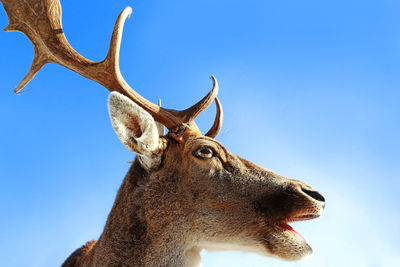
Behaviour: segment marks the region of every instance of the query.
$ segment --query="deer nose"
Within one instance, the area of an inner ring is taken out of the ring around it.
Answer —
[[[325,198],[317,191],[307,189],[303,188],[301,190],[306,194],[312,198],[316,200],[321,202],[325,202]]]

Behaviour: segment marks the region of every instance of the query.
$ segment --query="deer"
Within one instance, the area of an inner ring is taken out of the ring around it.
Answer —
[[[63,32],[61,21],[61,5],[59,0],[0,0],[9,18],[9,23],[4,31],[20,31],[30,39],[34,48],[34,59],[29,71],[16,88],[16,94],[32,80],[36,73],[47,63],[56,63],[100,84],[110,91],[108,106],[112,126],[121,142],[136,156],[120,187],[102,233],[97,241],[89,241],[70,255],[61,266],[199,266],[201,262],[200,253],[202,249],[214,251],[233,250],[255,253],[269,257],[275,257],[285,260],[298,260],[312,254],[312,247],[287,223],[315,219],[321,215],[325,206],[325,199],[317,190],[301,181],[287,178],[244,159],[230,152],[215,139],[222,126],[223,116],[222,106],[217,96],[219,88],[216,78],[212,75],[213,89],[201,100],[185,110],[167,109],[151,102],[140,95],[129,86],[122,76],[119,67],[119,53],[125,20],[131,15],[132,9],[128,6],[119,15],[115,23],[107,56],[100,62],[93,62],[83,57],[70,46]],[[214,102],[216,106],[216,116],[210,130],[203,136],[194,119]]]

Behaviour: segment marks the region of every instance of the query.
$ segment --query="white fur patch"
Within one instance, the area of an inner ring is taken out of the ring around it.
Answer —
[[[222,242],[203,242],[199,244],[199,247],[201,247],[209,251],[239,251],[247,253],[255,253],[264,256],[271,257],[275,257],[275,255],[274,255],[268,251],[265,247],[258,242],[253,240],[248,240],[248,242],[239,243],[229,242],[224,243]]]

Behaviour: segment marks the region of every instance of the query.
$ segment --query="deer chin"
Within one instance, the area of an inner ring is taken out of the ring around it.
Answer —
[[[275,223],[271,226],[271,230],[268,234],[268,237],[265,238],[265,246],[270,253],[279,258],[290,261],[299,260],[308,256],[312,253],[312,249],[303,236],[295,230],[288,224],[289,222],[309,220],[316,218],[320,216],[320,214],[307,214],[291,218],[288,220]]]

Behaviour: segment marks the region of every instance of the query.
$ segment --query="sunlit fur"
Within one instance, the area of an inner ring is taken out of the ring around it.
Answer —
[[[90,243],[79,249],[65,262],[63,266],[197,266],[200,262],[200,251],[204,248],[212,250],[238,250],[276,257],[287,260],[295,260],[303,258],[312,252],[311,248],[305,241],[281,227],[281,224],[304,215],[320,215],[325,203],[304,193],[302,189],[315,190],[300,181],[288,179],[245,160],[227,151],[223,145],[211,138],[202,136],[196,131],[188,130],[178,138],[170,134],[159,138],[165,146],[159,153],[161,160],[150,169],[145,167],[136,159],[125,178],[121,186],[101,237],[96,243]],[[196,157],[195,152],[202,147],[211,147],[214,151],[214,156],[208,159]]]

